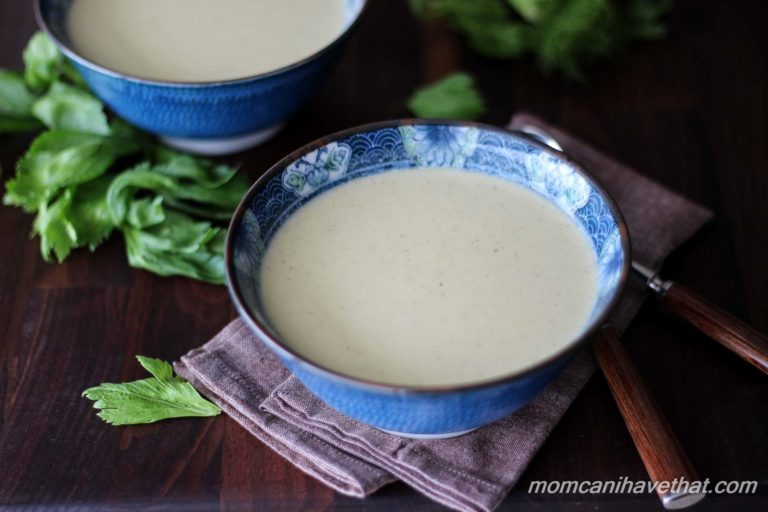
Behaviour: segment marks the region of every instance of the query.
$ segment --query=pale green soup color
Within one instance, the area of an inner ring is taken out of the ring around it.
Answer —
[[[67,18],[67,32],[78,53],[100,65],[126,74],[154,80],[197,82],[237,79],[267,72],[298,62],[327,46],[341,34],[346,21],[344,0],[74,0]]]
[[[442,386],[484,381],[530,367],[563,348],[581,332],[595,303],[597,290],[596,258],[589,240],[571,218],[541,196],[518,185],[482,174],[449,169],[421,169],[383,173],[350,181],[318,196],[294,213],[278,231],[267,248],[261,275],[261,294],[268,318],[288,346],[313,361],[344,374],[384,383],[420,386]]]

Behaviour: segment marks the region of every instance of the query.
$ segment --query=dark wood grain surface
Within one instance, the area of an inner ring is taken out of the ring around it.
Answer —
[[[768,2],[743,0],[726,2],[679,0],[669,18],[670,36],[662,41],[633,46],[617,60],[594,69],[586,86],[542,76],[531,61],[501,62],[478,58],[441,25],[423,26],[410,17],[402,0],[374,0],[334,74],[317,98],[270,144],[233,158],[254,179],[284,154],[322,135],[357,124],[407,115],[403,103],[414,88],[456,68],[475,74],[491,108],[484,121],[504,125],[514,111],[527,110],[560,125],[671,188],[716,211],[716,221],[666,262],[665,274],[768,332],[768,149]],[[161,278],[126,266],[122,241],[116,236],[94,254],[78,250],[62,266],[42,263],[37,242],[29,239],[31,216],[0,206],[0,508],[186,510],[438,510],[442,509],[401,484],[391,485],[363,502],[337,495],[294,468],[227,418],[178,420],[147,426],[115,428],[100,422],[80,392],[101,381],[131,380],[142,375],[131,356],[139,353],[172,360],[209,339],[235,314],[224,289],[179,278]],[[765,375],[649,301],[624,336],[625,344],[702,479],[759,481],[757,495],[707,497],[697,510],[765,510],[768,505],[768,380]],[[646,479],[646,474],[602,376],[596,374],[564,417],[500,510],[660,510],[656,495],[538,495],[525,492],[531,480]],[[35,27],[29,0],[0,0],[0,67],[21,67],[20,51]],[[30,138],[0,136],[0,161],[6,178]]]

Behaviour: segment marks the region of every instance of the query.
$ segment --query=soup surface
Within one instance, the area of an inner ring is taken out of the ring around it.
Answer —
[[[74,0],[67,19],[67,32],[76,51],[96,63],[117,71],[148,79],[175,81],[208,81],[237,79],[274,70],[300,61],[331,43],[342,31],[345,24],[344,0]]]
[[[294,213],[277,232],[267,248],[261,276],[261,294],[268,318],[286,344],[309,359],[345,374],[379,382],[404,385],[439,386],[484,381],[526,368],[550,356],[580,333],[597,298],[596,258],[590,242],[573,220],[543,197],[516,184],[482,174],[449,169],[424,168],[378,174],[354,180],[321,194]]]

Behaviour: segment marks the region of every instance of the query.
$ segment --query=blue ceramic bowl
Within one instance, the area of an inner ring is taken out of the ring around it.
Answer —
[[[257,181],[242,201],[229,228],[226,258],[229,291],[240,313],[255,334],[274,351],[309,390],[333,408],[357,420],[380,429],[412,437],[444,437],[461,434],[504,417],[524,405],[553,380],[598,327],[603,324],[623,288],[629,269],[629,241],[626,226],[615,203],[594,179],[564,155],[522,134],[473,123],[420,120],[406,120],[374,124],[346,130],[313,142],[284,158]],[[594,246],[599,268],[598,298],[584,332],[561,350],[529,369],[477,384],[438,388],[394,386],[351,377],[307,359],[284,343],[264,316],[259,290],[260,265],[268,244],[283,222],[293,213],[319,195],[345,182],[378,173],[403,172],[418,166],[456,168],[489,175],[520,184],[550,200],[582,227]]]
[[[167,82],[126,75],[89,61],[74,50],[66,33],[66,15],[73,0],[36,0],[35,7],[38,24],[56,43],[63,53],[82,75],[91,90],[121,117],[144,130],[161,136],[169,145],[195,152],[207,154],[223,154],[238,151],[257,144],[274,135],[289,117],[308,101],[312,95],[322,84],[332,64],[340,54],[343,44],[365,6],[366,0],[346,0],[347,17],[346,27],[335,41],[304,60],[271,72],[236,80],[209,82]]]

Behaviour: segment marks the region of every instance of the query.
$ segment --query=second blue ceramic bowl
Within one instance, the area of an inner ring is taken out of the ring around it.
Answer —
[[[457,435],[498,420],[526,404],[559,374],[575,353],[605,321],[623,287],[629,271],[629,241],[626,226],[614,201],[590,175],[558,152],[521,134],[479,124],[442,121],[407,120],[381,123],[350,129],[313,142],[281,160],[256,182],[241,203],[229,228],[226,258],[228,286],[238,310],[255,334],[279,355],[283,362],[311,392],[335,409],[359,421],[387,431],[413,437],[445,437]],[[451,168],[490,175],[522,185],[548,199],[579,224],[592,243],[598,261],[598,298],[584,331],[563,348],[532,368],[476,384],[439,388],[396,386],[351,377],[307,359],[284,343],[265,317],[259,291],[260,264],[272,237],[289,216],[316,197],[345,182],[378,173],[403,172],[421,166]]]
[[[345,2],[347,13],[346,27],[335,41],[304,60],[272,72],[235,80],[199,83],[159,81],[130,76],[105,68],[79,55],[71,46],[65,29],[67,12],[73,0],[36,0],[35,7],[38,24],[54,41],[83,77],[90,89],[119,116],[148,132],[161,136],[170,146],[203,154],[225,154],[241,150],[264,141],[274,135],[290,116],[306,103],[322,84],[332,64],[336,60],[351,29],[356,23],[365,5],[365,0],[349,0]]]

